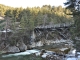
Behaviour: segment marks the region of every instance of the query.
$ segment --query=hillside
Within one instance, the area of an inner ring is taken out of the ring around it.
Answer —
[[[25,51],[26,49],[30,49],[34,47],[32,46],[37,47],[38,46],[36,45],[34,45],[39,43],[40,45],[37,45],[39,46],[41,46],[42,43],[42,46],[46,46],[44,45],[48,44],[46,45],[51,44],[55,44],[50,42],[52,41],[55,42],[56,40],[60,40],[62,41],[66,39],[66,40],[69,39],[70,41],[71,36],[70,29],[63,29],[63,30],[61,29],[53,31],[46,31],[48,30],[43,31],[39,31],[39,30],[35,32],[34,31],[36,27],[41,26],[48,26],[52,25],[54,26],[56,24],[60,24],[73,23],[73,18],[72,20],[71,16],[66,15],[67,13],[70,14],[71,12],[70,10],[63,8],[61,7],[63,6],[54,7],[56,6],[45,5],[41,7],[31,7],[33,8],[28,7],[24,9],[22,7],[18,8],[13,8],[8,6],[2,5],[0,5],[1,11],[1,16],[5,17],[4,18],[4,20],[1,20],[0,25],[1,26],[0,30],[4,31],[8,30],[12,30],[9,32],[1,32],[0,35],[1,33],[0,37],[1,35],[0,41],[1,45],[0,43],[0,50],[6,51],[7,49],[7,52],[14,52]],[[35,39],[33,39],[31,38],[33,34],[33,32],[34,32],[36,36]],[[68,37],[64,39],[63,37],[65,36]],[[17,50],[17,51],[15,50],[16,48]]]

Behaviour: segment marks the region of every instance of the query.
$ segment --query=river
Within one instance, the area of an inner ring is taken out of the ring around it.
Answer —
[[[11,54],[4,54],[0,55],[0,60],[42,60],[42,57],[34,56],[33,52],[34,53],[36,53],[40,51],[35,49],[33,50],[28,50],[24,52],[17,53]]]
[[[55,53],[51,51],[47,51],[47,53],[46,52],[43,56],[39,56],[39,54],[41,50],[34,49],[32,50],[27,50],[24,52],[17,53],[11,54],[4,54],[0,55],[0,60],[47,60],[45,58],[47,57],[44,57],[48,55],[47,54],[50,54]],[[76,57],[75,58],[74,54],[68,54],[70,55],[67,54],[65,58],[62,58],[62,60],[80,60],[80,52],[77,52],[78,56]],[[74,51],[75,50],[71,51],[74,52]],[[34,55],[35,52],[36,55]],[[56,56],[57,56],[57,55],[56,54]],[[50,59],[49,58],[49,60],[50,60]]]

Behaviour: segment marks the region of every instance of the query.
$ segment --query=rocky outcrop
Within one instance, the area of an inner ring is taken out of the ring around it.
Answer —
[[[22,42],[18,43],[17,45],[20,51],[23,51],[27,50],[27,46]]]
[[[35,53],[36,56],[40,56],[46,60],[63,60],[63,59],[65,55],[63,54],[58,54],[52,51],[48,51],[44,49],[43,49],[39,52]]]
[[[61,58],[61,56],[49,55],[47,57],[46,55],[46,60],[63,60],[63,55]]]
[[[53,44],[58,43],[56,44],[63,43],[68,42],[66,41],[70,39],[66,39],[64,40],[61,36],[61,35],[64,36],[68,36],[67,32],[68,33],[71,34],[69,33],[67,28],[58,28],[60,29],[57,28],[56,30],[52,30],[48,29],[44,31],[44,28],[43,30],[39,30],[33,31],[33,34],[32,35],[27,32],[27,34],[30,34],[28,35],[21,35],[22,33],[18,31],[16,31],[16,33],[11,32],[13,33],[9,33],[9,36],[7,32],[7,34],[9,41],[10,42],[7,41],[8,45],[9,44],[8,48],[8,52],[20,52],[25,51],[25,50],[33,48],[47,45],[51,45],[51,48],[55,48],[53,46]],[[0,45],[2,50],[3,49],[5,48],[7,44],[2,43],[2,44]],[[4,32],[1,36],[4,38],[5,36]],[[2,40],[6,40],[7,39],[0,39]],[[63,47],[62,44],[61,47]],[[59,33],[60,31],[60,35]],[[39,28],[38,27],[38,29],[39,29]],[[12,45],[13,45],[13,46],[12,47]],[[60,48],[60,45],[59,46]],[[11,50],[12,50],[13,51],[11,51]]]
[[[15,46],[9,46],[7,50],[8,54],[10,52],[11,53],[20,52],[19,48]]]

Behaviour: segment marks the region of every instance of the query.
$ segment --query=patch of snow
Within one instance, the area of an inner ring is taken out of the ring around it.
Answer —
[[[77,52],[78,55],[80,55],[80,52]]]
[[[12,32],[12,30],[8,29],[6,30],[0,31],[1,32],[5,33],[8,32]]]
[[[42,58],[46,58],[46,57],[48,54],[49,53],[44,53],[42,56]]]
[[[72,58],[68,58],[65,60],[76,60],[78,59],[74,57]]]
[[[78,60],[80,60],[80,54],[77,59]]]
[[[46,58],[46,56],[51,55],[53,55],[54,52],[50,51],[45,51],[47,52],[43,54],[42,57],[42,58]],[[56,56],[55,54],[54,56]]]
[[[72,52],[72,54],[75,54],[76,53],[76,49],[75,48]]]
[[[63,51],[69,48],[62,48],[59,50]]]
[[[38,53],[35,53],[36,56],[40,56],[41,52],[36,52]]]
[[[80,56],[78,56],[77,60],[80,60]]]

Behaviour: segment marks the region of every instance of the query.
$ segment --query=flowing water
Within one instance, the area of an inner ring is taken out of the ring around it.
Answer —
[[[0,60],[42,60],[42,58],[40,57],[36,57],[32,55],[21,55],[23,56],[18,56],[6,57],[0,57]]]
[[[17,53],[11,54],[1,54],[0,56],[0,60],[46,60],[46,59],[39,56],[37,56],[33,53],[40,53],[40,50],[34,49],[32,50],[28,50],[24,52]],[[69,55],[67,55],[67,57],[61,60],[80,60],[80,55],[79,55],[77,59],[74,55],[73,57],[73,55],[75,50],[71,51],[73,52],[73,54]],[[80,53],[79,51],[78,54],[80,54]],[[47,51],[50,52],[52,51]]]
[[[26,50],[28,51],[18,53],[10,54],[4,54],[0,55],[0,60],[43,60],[43,58],[39,57],[34,55],[33,53],[36,53],[40,51],[38,50]]]

